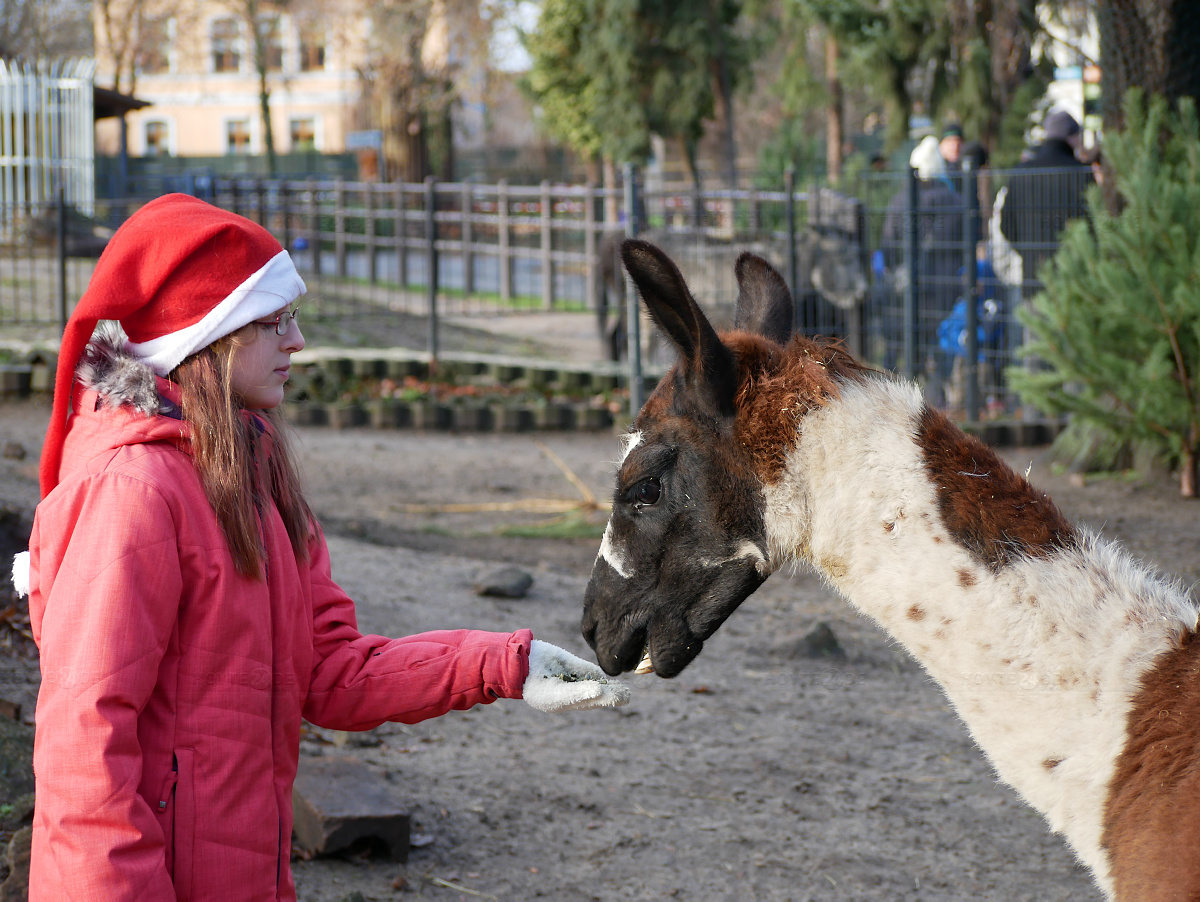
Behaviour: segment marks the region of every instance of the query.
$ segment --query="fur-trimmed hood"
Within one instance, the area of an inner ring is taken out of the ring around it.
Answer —
[[[153,416],[163,411],[166,403],[157,390],[157,377],[151,368],[126,350],[126,335],[117,322],[104,321],[97,326],[76,369],[76,378],[86,390],[95,390],[107,407],[114,408],[129,406],[146,416]]]

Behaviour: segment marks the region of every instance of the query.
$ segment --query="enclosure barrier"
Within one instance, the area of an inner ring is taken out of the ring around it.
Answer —
[[[661,246],[678,262],[697,298],[719,328],[731,325],[737,293],[733,263],[745,249],[765,257],[783,273],[793,291],[797,332],[842,339],[866,361],[920,380],[931,400],[965,421],[1029,415],[1006,387],[1005,369],[1017,359],[1023,333],[1015,314],[1039,288],[1035,270],[993,260],[993,198],[1012,173],[968,170],[952,176],[948,203],[935,209],[922,208],[922,190],[911,173],[871,173],[859,178],[851,195],[816,186],[797,191],[794,173],[785,174],[783,190],[678,191],[656,183],[652,173],[629,172],[621,190],[587,185],[444,183],[388,183],[327,180],[206,179],[203,183],[177,185],[263,224],[288,248],[309,285],[305,315],[352,324],[366,314],[393,313],[419,318],[426,326],[414,346],[435,362],[443,355],[440,324],[448,317],[475,319],[545,312],[575,316],[596,332],[594,364],[609,373],[622,357],[635,386],[670,362],[652,330],[631,329],[618,253],[620,240],[633,231]],[[0,249],[0,332],[51,338],[83,289],[105,238],[145,199],[104,202],[89,217],[67,203],[24,204],[28,227],[15,231]],[[1057,236],[1007,248],[1006,255],[1043,260],[1053,252]],[[1065,203],[1060,188],[1048,182],[1041,196],[1049,210]]]

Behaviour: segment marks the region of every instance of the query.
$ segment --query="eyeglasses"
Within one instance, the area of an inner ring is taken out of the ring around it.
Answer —
[[[299,306],[292,310],[281,314],[273,318],[254,321],[254,324],[265,327],[269,326],[273,327],[276,335],[283,336],[287,334],[291,324],[297,318],[299,311]]]

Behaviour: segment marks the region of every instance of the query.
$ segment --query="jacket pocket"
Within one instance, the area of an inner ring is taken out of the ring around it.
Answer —
[[[165,777],[157,796],[153,801],[154,811],[164,835],[165,847],[165,864],[168,874],[173,874],[174,820],[174,810],[175,790],[178,778],[177,761],[173,760],[172,768]]]
[[[176,765],[175,773],[172,859],[173,863],[172,876],[177,899],[181,902],[185,902],[193,897],[193,867],[195,836],[195,784],[194,761],[195,751],[191,749],[178,749],[174,752]]]

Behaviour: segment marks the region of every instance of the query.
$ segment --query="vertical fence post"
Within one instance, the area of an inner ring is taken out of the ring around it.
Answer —
[[[345,222],[345,195],[344,178],[338,177],[335,182],[335,208],[334,212],[335,228],[335,245],[336,273],[339,278],[345,278],[347,274]]]
[[[596,200],[594,183],[589,181],[586,186],[584,200],[585,207],[584,232],[584,249],[585,259],[584,272],[585,284],[584,288],[585,296],[585,305],[588,310],[596,310],[598,301],[595,281],[597,269],[596,252]]]
[[[909,167],[906,182],[906,201],[904,211],[903,265],[906,275],[903,302],[903,375],[910,380],[917,377],[917,280],[918,276],[917,261],[918,235],[918,183],[916,170]]]
[[[394,230],[397,279],[399,289],[403,292],[408,284],[407,249],[407,237],[406,196],[404,182],[398,179],[393,187],[394,193]]]
[[[67,218],[65,194],[64,188],[60,185],[57,194],[57,240],[58,272],[58,310],[61,329],[64,333],[68,318],[67,313]]]
[[[554,279],[552,255],[552,199],[550,191],[550,183],[546,180],[542,180],[540,187],[540,261],[543,308],[548,310],[554,307]]]
[[[286,181],[280,181],[278,186],[280,210],[282,218],[281,229],[283,248],[291,253],[292,247],[291,220],[291,195],[289,185]]]
[[[266,192],[265,186],[262,179],[255,180],[255,190],[258,219],[259,225],[269,229],[269,219],[267,215]]]
[[[314,179],[310,177],[307,181],[309,224],[309,239],[311,258],[311,270],[315,278],[321,275],[320,247],[321,234],[320,229],[320,216],[317,195],[317,185]]]
[[[499,267],[500,294],[503,302],[511,302],[512,295],[509,220],[509,201],[507,179],[500,179],[497,188]]]
[[[641,354],[639,301],[638,292],[631,279],[626,274],[627,323],[630,408],[630,416],[635,418],[642,405],[643,381]],[[626,233],[629,238],[636,238],[640,227],[637,215],[638,203],[636,179],[636,171],[633,165],[626,163],[623,168]]]
[[[801,320],[800,302],[797,288],[798,270],[796,247],[795,168],[788,166],[784,173],[785,197],[785,218],[787,238],[787,270],[788,286],[793,300],[793,314],[792,331],[798,330]]]
[[[367,258],[369,283],[373,286],[377,284],[378,280],[376,237],[375,202],[374,182],[364,182],[363,197],[365,208],[365,218],[364,227]]]
[[[424,198],[426,257],[426,290],[429,320],[428,342],[430,373],[431,377],[436,374],[438,353],[438,316],[437,303],[438,281],[438,261],[436,241],[437,226],[436,219],[436,197],[434,176],[427,176],[424,183]]]
[[[461,228],[460,233],[461,239],[464,292],[467,296],[472,294],[474,289],[474,264],[472,224],[473,212],[473,186],[470,179],[465,179],[462,185],[461,196]]]
[[[964,263],[963,294],[966,304],[966,357],[964,363],[965,387],[965,415],[968,422],[977,422],[979,417],[978,318],[978,264],[976,248],[979,228],[979,202],[977,184],[977,174],[970,156],[963,159],[963,259]]]

